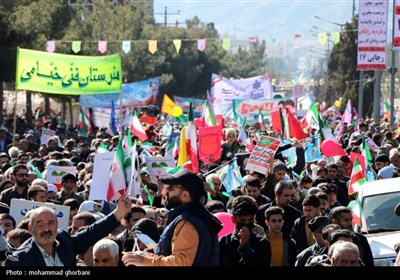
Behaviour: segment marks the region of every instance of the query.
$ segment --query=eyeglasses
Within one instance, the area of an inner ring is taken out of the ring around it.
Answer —
[[[29,174],[27,173],[19,173],[21,174],[17,174],[15,175],[22,178],[25,177],[29,177]]]

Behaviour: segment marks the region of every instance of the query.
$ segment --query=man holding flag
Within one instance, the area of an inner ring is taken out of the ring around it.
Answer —
[[[124,254],[122,260],[126,266],[132,265],[141,266],[219,266],[219,258],[218,233],[223,227],[217,218],[207,211],[204,206],[199,200],[205,193],[203,181],[196,174],[184,169],[174,174],[161,179],[162,183],[167,184],[167,195],[166,208],[170,210],[168,223],[161,236],[154,253],[132,252]]]

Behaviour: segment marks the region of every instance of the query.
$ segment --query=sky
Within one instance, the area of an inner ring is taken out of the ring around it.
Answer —
[[[172,24],[177,20],[182,23],[187,19],[191,19],[195,16],[198,16],[200,20],[206,23],[213,22],[219,33],[222,37],[226,36],[240,40],[247,40],[247,38],[255,36],[262,40],[266,40],[267,44],[274,42],[278,43],[291,42],[299,46],[306,46],[319,44],[317,38],[313,36],[309,30],[314,29],[317,33],[322,31],[329,32],[340,31],[340,26],[315,18],[314,15],[329,21],[343,24],[351,20],[352,14],[353,0],[294,0],[290,1],[286,0],[252,0],[248,1],[232,0],[199,0],[195,1],[183,0],[154,0],[154,9],[157,23],[164,23],[164,15],[165,7],[167,7],[167,22]],[[301,38],[295,41],[294,38],[295,34],[301,35]],[[356,10],[358,7],[358,0],[355,0]],[[313,28],[315,25],[318,29]]]

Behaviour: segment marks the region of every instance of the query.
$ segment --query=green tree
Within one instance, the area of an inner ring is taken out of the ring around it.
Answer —
[[[341,39],[333,48],[329,60],[326,74],[324,78],[325,82],[317,100],[326,102],[328,107],[333,105],[336,100],[342,98],[341,111],[343,111],[349,99],[351,100],[352,106],[358,109],[359,83],[364,83],[364,96],[363,109],[364,115],[369,112],[371,112],[371,104],[373,104],[373,83],[365,83],[364,80],[359,81],[359,71],[357,71],[357,27],[358,17],[356,16],[351,23],[346,23],[344,30],[341,34]],[[365,71],[365,75],[373,78],[373,71]]]
[[[204,98],[206,91],[210,88],[212,72],[231,78],[245,78],[266,73],[265,41],[253,44],[248,48],[240,47],[236,53],[226,52],[222,47],[221,39],[213,23],[202,22],[198,17],[186,20],[186,28],[170,27],[155,25],[153,15],[149,12],[148,1],[144,0],[123,1],[124,5],[112,5],[111,1],[105,0],[93,0],[89,2],[83,2],[77,1],[77,5],[68,5],[68,0],[58,1],[52,1],[50,6],[48,0],[0,1],[0,43],[4,51],[0,54],[4,59],[0,69],[0,79],[10,84],[15,80],[15,69],[16,46],[43,51],[48,40],[56,40],[56,53],[83,55],[101,55],[97,49],[98,40],[104,40],[108,41],[106,54],[120,53],[122,57],[123,81],[128,83],[161,76],[160,93],[167,92],[171,95]],[[148,51],[148,40],[158,40],[158,49],[153,55]],[[205,51],[198,51],[197,46],[198,38],[207,38]],[[72,41],[82,41],[81,51],[75,54],[71,48]],[[122,49],[122,40],[131,40],[131,52],[125,53]],[[178,54],[173,43],[174,38],[182,40],[182,45]],[[77,96],[51,95],[66,102]],[[44,93],[47,105],[49,94]]]

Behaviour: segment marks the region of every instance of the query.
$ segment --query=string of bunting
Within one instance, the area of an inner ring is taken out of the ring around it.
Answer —
[[[103,54],[107,51],[107,47],[108,43],[121,43],[121,48],[126,54],[130,52],[131,48],[132,42],[148,42],[148,49],[151,54],[153,54],[157,51],[158,47],[158,42],[168,42],[172,40],[119,40],[113,41],[101,40],[96,41],[84,41],[86,42],[97,43],[99,52]],[[221,39],[213,38],[205,38],[203,39],[173,39],[172,42],[174,45],[177,53],[179,53],[183,41],[197,41],[197,49],[203,52],[206,48],[206,41],[221,41]],[[71,43],[71,48],[73,52],[77,53],[81,51],[82,41],[67,41],[49,40],[46,44],[46,51],[51,53],[55,51],[56,47],[56,43]],[[222,48],[229,52],[231,46],[231,38],[222,38]],[[257,37],[249,37],[247,41],[253,44],[257,42]],[[244,41],[242,40],[235,40],[238,41]]]

